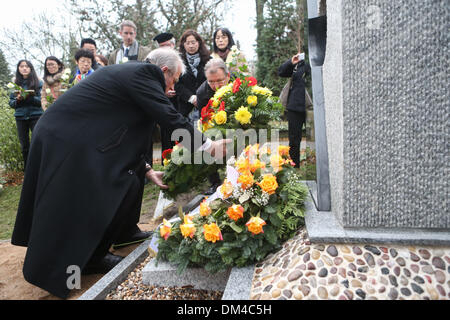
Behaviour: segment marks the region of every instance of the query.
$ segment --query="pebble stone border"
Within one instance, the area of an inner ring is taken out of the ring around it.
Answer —
[[[270,255],[262,262],[256,265],[250,296],[252,300],[318,300],[322,299],[339,300],[450,300],[450,247],[417,247],[386,245],[344,244],[313,244],[309,241],[305,227],[298,231],[295,237],[286,242],[280,251]]]

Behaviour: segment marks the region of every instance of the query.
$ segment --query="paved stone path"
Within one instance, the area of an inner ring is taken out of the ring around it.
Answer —
[[[302,299],[312,300],[319,299],[328,299],[351,300],[361,299],[374,300],[448,300],[450,296],[450,247],[417,247],[389,245],[339,244],[313,244],[308,240],[306,229],[302,228],[295,237],[286,242],[281,250],[275,254],[271,254],[262,262],[256,265],[251,293],[251,299],[255,300]]]

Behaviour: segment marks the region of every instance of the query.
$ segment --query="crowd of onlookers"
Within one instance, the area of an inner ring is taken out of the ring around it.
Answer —
[[[19,138],[25,163],[30,145],[29,136],[40,116],[67,90],[100,69],[110,65],[126,63],[133,61],[145,61],[152,49],[142,45],[136,40],[137,26],[131,21],[123,21],[119,27],[119,33],[122,39],[122,45],[113,51],[106,57],[98,54],[95,40],[88,38],[81,41],[80,48],[75,54],[76,70],[66,69],[61,60],[54,56],[50,56],[45,59],[43,81],[39,79],[31,62],[26,60],[18,61],[14,83],[30,93],[25,95],[17,91],[10,94],[10,106],[15,109],[15,114]],[[214,33],[212,51],[208,49],[204,39],[194,30],[187,30],[183,33],[176,48],[176,40],[171,33],[162,33],[153,38],[158,47],[167,47],[177,50],[181,56],[186,67],[186,71],[180,78],[173,91],[169,92],[167,96],[178,111],[194,123],[200,118],[200,112],[218,88],[228,83],[246,62],[245,56],[239,50],[235,44],[232,34],[227,28],[218,28]],[[293,157],[298,166],[299,158],[299,149],[301,138],[301,128],[305,120],[304,95],[304,85],[303,76],[308,70],[307,65],[296,55],[280,67],[279,75],[283,77],[292,77],[292,84],[287,109],[290,114],[289,136],[292,141]],[[160,127],[162,151],[170,148],[174,145],[170,138],[171,132],[169,128]],[[209,180],[214,189],[219,182],[216,177]],[[149,149],[150,161],[153,154],[152,145]],[[155,125],[152,130],[157,130]]]

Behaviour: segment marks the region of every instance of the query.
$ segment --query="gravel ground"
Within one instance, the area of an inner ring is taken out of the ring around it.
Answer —
[[[223,293],[224,292],[218,291],[195,290],[190,287],[160,287],[144,285],[142,282],[142,270],[151,258],[149,257],[128,275],[127,279],[114,290],[113,290],[107,295],[106,300],[221,300]]]

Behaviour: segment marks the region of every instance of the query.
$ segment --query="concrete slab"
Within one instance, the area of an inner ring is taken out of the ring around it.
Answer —
[[[254,275],[255,265],[242,268],[232,268],[225,290],[223,295],[222,300],[249,300],[251,292],[253,276]]]
[[[202,268],[188,268],[183,274],[179,275],[176,267],[166,262],[160,261],[156,264],[156,259],[152,259],[144,268],[142,271],[142,280],[145,285],[149,285],[165,287],[174,287],[193,286],[194,289],[218,291],[223,291],[227,285],[227,283],[231,270],[224,272],[214,274],[210,274]]]

